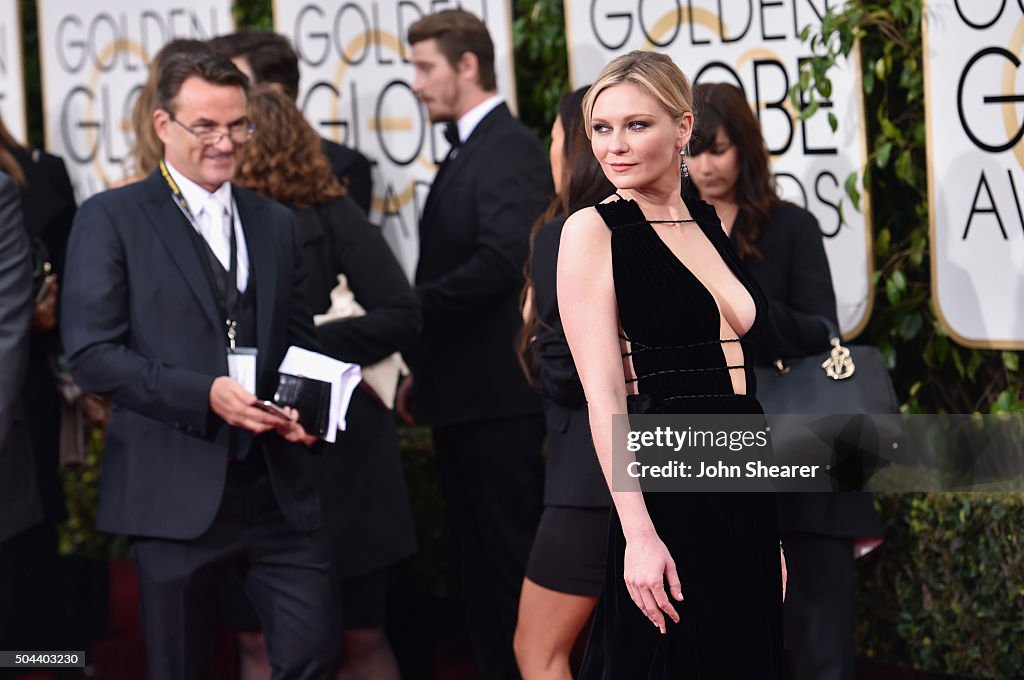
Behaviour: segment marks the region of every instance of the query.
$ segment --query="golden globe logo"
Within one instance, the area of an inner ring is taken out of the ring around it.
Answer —
[[[597,42],[606,49],[619,53],[635,45],[641,49],[663,51],[672,55],[694,84],[702,82],[730,82],[741,89],[761,123],[768,150],[773,157],[835,157],[839,155],[830,130],[800,119],[790,100],[789,93],[807,56],[786,57],[765,45],[786,41],[799,43],[798,34],[804,24],[822,19],[822,13],[811,5],[801,8],[797,2],[788,7],[764,5],[752,2],[715,2],[713,10],[677,0],[636,1],[633,6],[607,0],[591,0],[589,10],[590,27]],[[826,164],[810,176],[776,168],[776,177],[783,192],[805,207],[815,207],[824,236],[835,237],[846,222],[842,209],[843,187],[837,172]],[[826,98],[819,107],[827,111],[835,105]]]
[[[68,89],[60,95],[59,116],[56,129],[59,139],[57,150],[80,168],[89,168],[92,175],[75,172],[77,181],[85,184],[84,196],[101,190],[120,177],[112,176],[117,170],[122,177],[128,169],[124,167],[133,142],[131,115],[135,101],[147,75],[150,58],[167,41],[179,35],[204,39],[219,34],[216,7],[206,10],[169,7],[159,10],[100,12],[90,17],[66,13],[56,25],[53,56],[60,72],[43,76],[58,77],[68,84]]]
[[[404,36],[410,25],[431,11],[429,6],[421,8],[412,2],[358,4],[346,2],[329,9],[317,4],[303,5],[295,16],[292,39],[304,68],[319,75],[311,82],[303,82],[299,105],[309,120],[325,137],[357,149],[375,159],[382,168],[375,185],[372,209],[385,225],[394,221],[404,239],[415,233],[421,207],[433,175],[446,150],[446,145],[434,135],[432,127],[411,86],[413,73]]]

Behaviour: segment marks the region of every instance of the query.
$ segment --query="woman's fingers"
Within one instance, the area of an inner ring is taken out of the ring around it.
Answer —
[[[647,614],[645,610],[643,601],[639,594],[639,589],[635,586],[628,582],[626,582],[626,587],[631,599],[638,608],[647,616]]]
[[[665,575],[668,586],[668,591],[675,600],[683,602],[684,598],[682,591],[681,584],[674,561],[669,560],[666,566],[666,571]]]
[[[680,619],[662,584],[650,585],[632,584],[627,582],[626,586],[629,594],[634,603],[643,613],[662,633],[666,633],[665,614],[677,624]]]
[[[642,609],[652,623],[664,634],[665,628],[664,618],[652,590],[649,586],[642,586],[637,589],[640,597],[643,603]]]
[[[655,587],[651,591],[659,611],[659,616],[663,612],[677,624],[679,621],[679,616],[671,602],[662,584],[659,584]],[[663,626],[661,631],[664,632]]]

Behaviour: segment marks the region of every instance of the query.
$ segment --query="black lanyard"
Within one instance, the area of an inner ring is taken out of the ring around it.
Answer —
[[[229,211],[230,253],[229,268],[225,270],[209,246],[206,249],[218,294],[222,302],[221,311],[225,318],[226,335],[229,349],[233,352],[236,348],[238,306],[240,297],[237,285],[237,239],[235,231],[234,208],[234,201],[232,196]],[[173,199],[191,225],[199,232],[197,224],[184,196],[170,174],[164,161],[161,159],[159,166],[163,177],[171,190]],[[225,271],[224,276],[218,276],[217,271]]]

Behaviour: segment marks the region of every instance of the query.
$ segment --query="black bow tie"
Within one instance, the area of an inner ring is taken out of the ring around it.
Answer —
[[[444,133],[445,138],[453,148],[460,146],[461,142],[459,135],[457,124],[453,122],[449,122],[445,124]]]

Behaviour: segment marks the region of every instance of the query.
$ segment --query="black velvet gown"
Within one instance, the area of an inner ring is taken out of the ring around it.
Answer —
[[[623,580],[624,536],[616,513],[612,512],[605,583],[580,673],[582,680],[757,679],[782,677],[782,601],[779,544],[774,495],[765,493],[661,493],[645,493],[645,501],[654,526],[676,563],[685,601],[673,603],[681,619],[677,625],[666,617],[666,635],[662,635],[631,600]],[[751,365],[744,368],[748,395],[735,395],[720,337],[721,313],[712,295],[663,242],[634,201],[622,200],[596,206],[610,229],[614,281],[621,326],[630,343],[638,394],[629,398],[630,413],[763,413],[754,395],[756,384]],[[752,296],[757,312],[755,323],[740,342],[745,358],[765,316],[765,299],[729,243],[713,208],[697,199],[685,199],[690,212],[727,265]]]

